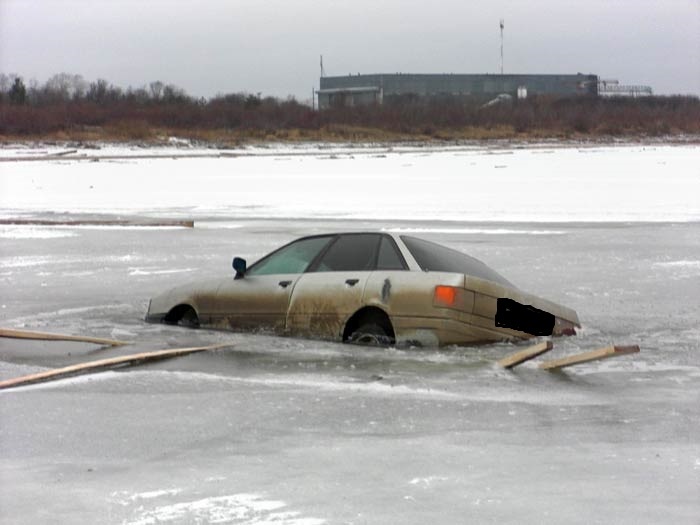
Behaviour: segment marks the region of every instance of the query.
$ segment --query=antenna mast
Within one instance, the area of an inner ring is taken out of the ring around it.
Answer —
[[[500,66],[500,72],[502,76],[503,74],[503,37],[504,23],[504,19],[500,19],[500,37],[501,41],[500,52],[500,57],[501,61]]]

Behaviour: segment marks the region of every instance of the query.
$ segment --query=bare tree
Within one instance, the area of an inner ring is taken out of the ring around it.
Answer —
[[[188,102],[190,99],[188,95],[180,88],[171,84],[167,84],[163,89],[162,100],[168,103],[181,103]]]
[[[87,84],[81,75],[75,75],[67,73],[59,73],[49,78],[45,84],[44,89],[48,98],[66,101],[73,99],[79,99],[83,97],[87,88]]]
[[[0,73],[0,94],[4,95],[4,94],[8,92],[12,82],[10,76],[4,73]]]
[[[106,99],[107,92],[109,85],[108,81],[102,79],[98,79],[97,81],[90,83],[86,95],[86,99],[90,101],[99,103],[103,103]]]
[[[127,101],[136,103],[137,104],[146,104],[149,100],[149,93],[144,87],[136,88],[129,87],[126,92],[125,97]]]
[[[151,95],[154,100],[159,100],[165,86],[164,86],[163,82],[159,81],[154,81],[149,84]]]
[[[14,82],[8,94],[10,103],[17,105],[25,104],[26,100],[26,88],[21,78],[19,77],[15,77]]]

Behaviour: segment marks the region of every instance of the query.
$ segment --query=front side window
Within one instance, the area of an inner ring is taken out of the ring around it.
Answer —
[[[332,237],[330,236],[302,239],[292,243],[267,256],[259,261],[248,270],[247,275],[253,275],[290,274],[303,273],[324,247],[329,243]]]
[[[513,285],[502,276],[479,260],[456,250],[451,249],[429,241],[408,236],[401,236],[401,238],[423,271],[458,273],[464,274],[512,287]]]
[[[380,239],[380,235],[376,234],[350,234],[340,236],[330,247],[313,270],[317,272],[342,271],[371,271],[374,269],[377,250]]]

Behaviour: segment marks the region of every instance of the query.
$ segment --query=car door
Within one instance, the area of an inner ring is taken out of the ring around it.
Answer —
[[[302,273],[333,238],[333,236],[317,236],[298,240],[285,246],[265,257],[249,268],[243,277],[223,282],[218,289],[212,317],[215,325],[236,330],[252,330],[282,333],[285,329],[287,312],[291,295]]]
[[[378,255],[376,268],[369,278],[365,289],[364,300],[365,304],[378,307],[385,311],[395,323],[395,317],[400,317],[416,311],[417,304],[424,302],[431,304],[433,288],[425,287],[428,294],[427,301],[422,297],[423,290],[416,286],[417,280],[424,280],[422,275],[417,276],[416,272],[411,272],[395,241],[388,235],[383,234]]]
[[[340,339],[347,319],[363,305],[363,296],[366,283],[375,267],[381,234],[368,233],[340,234],[314,264],[298,280],[292,294],[287,317],[287,329],[291,334],[311,337]]]

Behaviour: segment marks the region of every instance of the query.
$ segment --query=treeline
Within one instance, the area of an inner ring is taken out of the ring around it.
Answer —
[[[317,111],[293,98],[281,99],[245,93],[219,95],[208,99],[192,97],[178,87],[157,81],[142,87],[123,89],[101,79],[88,83],[81,76],[62,73],[52,77],[43,84],[32,81],[27,85],[20,76],[0,74],[0,135],[7,137],[58,137],[84,139],[150,140],[165,134],[175,134],[208,140],[243,140],[250,138],[368,139],[402,137],[446,139],[525,136],[560,137],[583,135],[607,135],[611,136],[689,134],[700,134],[700,100],[696,97],[665,97],[615,98],[534,96],[524,100],[503,100],[496,104],[486,104],[484,99],[446,96],[426,98],[412,96],[386,97],[382,106],[338,107]]]
[[[0,75],[0,135],[40,135],[63,131],[76,131],[107,126],[113,132],[144,138],[153,127],[178,130],[197,129],[278,129],[309,125],[308,120],[313,118],[313,110],[291,98],[284,100],[253,94],[238,93],[217,96],[210,99],[192,97],[179,87],[157,81],[143,87],[122,89],[102,79],[89,83],[80,76],[63,73],[52,77],[43,85],[33,82],[27,87],[20,76]]]

